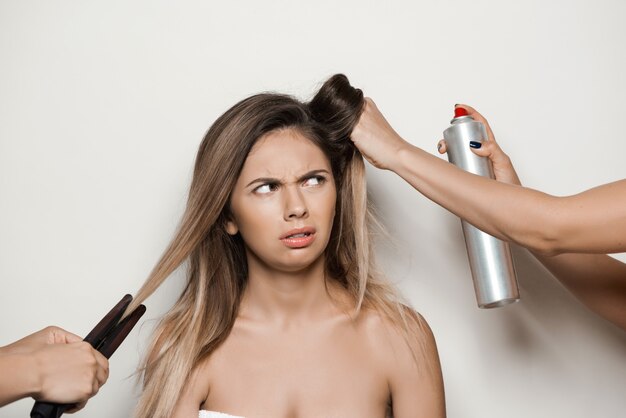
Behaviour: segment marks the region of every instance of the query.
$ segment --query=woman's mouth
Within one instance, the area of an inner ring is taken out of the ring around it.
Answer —
[[[287,247],[292,248],[303,248],[308,246],[314,241],[315,237],[315,229],[310,227],[305,227],[292,230],[281,236],[280,239]]]

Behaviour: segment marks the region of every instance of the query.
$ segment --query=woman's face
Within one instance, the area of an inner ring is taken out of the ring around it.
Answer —
[[[232,218],[227,224],[227,232],[232,235],[240,233],[246,246],[248,259],[251,269],[256,262],[265,268],[292,272],[304,269],[320,258],[328,244],[335,214],[336,190],[330,163],[324,153],[314,144],[295,129],[284,129],[268,133],[260,138],[249,153],[231,196],[231,210]]]

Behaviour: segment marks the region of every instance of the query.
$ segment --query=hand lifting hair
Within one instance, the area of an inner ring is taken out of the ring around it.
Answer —
[[[445,417],[443,386],[434,338],[423,318],[400,302],[397,294],[375,269],[370,241],[371,216],[368,210],[363,158],[348,138],[363,109],[363,92],[352,87],[344,75],[331,77],[308,104],[282,94],[257,94],[238,103],[217,119],[200,144],[186,210],[176,235],[133,302],[139,305],[184,261],[188,264],[187,285],[178,300],[158,325],[145,365],[144,390],[137,409],[137,417],[198,417],[224,416],[210,410],[241,417]]]
[[[485,126],[487,135],[484,142],[470,142],[466,145],[477,155],[489,159],[493,166],[494,180],[467,173],[404,140],[390,125],[372,100],[367,98],[358,124],[354,127],[350,138],[366,158],[376,167],[393,171],[424,195],[477,228],[501,240],[527,248],[571,293],[590,309],[626,331],[626,264],[607,255],[626,252],[626,179],[622,179],[587,190],[571,196],[554,196],[523,186],[510,159],[499,146],[487,121],[479,112],[467,105],[455,105],[466,114]],[[438,146],[440,153],[447,153],[447,143],[443,139]]]

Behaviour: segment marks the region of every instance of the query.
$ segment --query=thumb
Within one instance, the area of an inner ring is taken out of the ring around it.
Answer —
[[[476,154],[483,157],[488,157],[493,160],[494,154],[494,147],[495,143],[490,141],[481,141],[483,142],[475,141],[470,141],[469,145],[471,150]]]
[[[487,157],[491,160],[492,164],[496,164],[505,158],[506,156],[496,142],[492,141],[485,141],[481,142],[475,141],[470,141],[470,148],[473,153],[482,157]]]
[[[491,162],[496,180],[506,183],[522,185],[509,157],[504,153],[497,143],[493,141],[487,141],[480,143],[474,143],[472,140],[471,149],[476,155],[489,158]]]
[[[447,145],[445,140],[443,139],[442,139],[438,142],[437,147],[437,149],[440,154],[445,154],[447,151]]]

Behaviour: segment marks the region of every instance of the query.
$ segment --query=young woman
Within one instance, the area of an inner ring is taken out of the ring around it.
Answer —
[[[491,159],[497,182],[470,174],[408,143],[395,132],[371,99],[367,98],[362,115],[351,138],[362,153],[375,167],[392,170],[427,197],[484,231],[499,238],[528,248],[546,268],[591,310],[626,330],[626,265],[605,253],[626,252],[626,179],[603,185],[572,196],[556,197],[522,186],[509,158],[499,147],[488,123],[482,115],[469,106],[462,105],[474,119],[486,124],[489,141],[473,144],[475,153]],[[442,140],[438,146],[440,153],[446,153],[446,143]]]
[[[246,99],[232,107],[213,124],[200,146],[185,215],[174,239],[133,302],[141,303],[184,261],[188,266],[188,283],[179,300],[159,324],[145,365],[144,390],[138,406],[137,417],[207,418],[212,417],[444,417],[445,411],[442,377],[434,338],[423,318],[401,303],[394,291],[375,270],[370,241],[370,215],[367,202],[363,159],[348,138],[364,106],[362,91],[353,88],[342,74],[331,77],[308,104],[280,94],[259,94]]]

